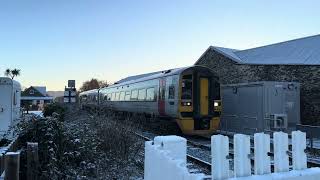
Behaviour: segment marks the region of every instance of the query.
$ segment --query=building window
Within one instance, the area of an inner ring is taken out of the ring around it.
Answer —
[[[131,100],[137,100],[138,98],[138,91],[136,90],[132,90],[131,93]]]
[[[154,101],[155,99],[155,89],[153,88],[149,88],[147,89],[147,93],[146,100],[149,101]]]
[[[146,89],[139,89],[138,94],[138,100],[142,100],[141,101],[145,100],[146,96]]]
[[[28,92],[32,95],[34,94],[34,90],[32,89]]]

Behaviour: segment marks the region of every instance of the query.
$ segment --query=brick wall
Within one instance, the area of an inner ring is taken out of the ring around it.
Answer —
[[[234,61],[223,55],[213,50],[209,50],[201,58],[197,63],[197,65],[203,65],[208,67],[218,74],[221,84],[228,84],[248,82],[261,81],[293,81],[301,83],[301,121],[305,124],[309,124],[320,125],[320,66],[292,65],[256,65],[238,64]]]

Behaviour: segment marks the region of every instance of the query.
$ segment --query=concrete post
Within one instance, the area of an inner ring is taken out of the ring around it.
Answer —
[[[270,152],[270,135],[262,133],[257,133],[255,134],[254,135],[254,169],[255,175],[271,174],[270,157],[268,156],[268,152]]]
[[[285,172],[289,171],[289,167],[288,150],[288,134],[281,132],[275,132],[273,133],[273,137],[274,143],[273,141],[274,149],[274,166],[275,172]]]
[[[307,157],[305,152],[306,146],[306,133],[299,131],[293,131],[292,134],[292,157],[293,169],[296,170],[302,170],[307,168]]]
[[[219,135],[215,135],[211,137],[211,150],[212,160],[211,164],[212,164],[211,168],[212,176],[212,180],[218,180],[225,179],[229,178],[229,161],[228,157],[229,153],[229,140],[227,136]]]
[[[234,151],[235,155],[234,156],[234,171],[235,177],[241,177],[250,176],[251,174],[251,160],[249,156],[250,156],[250,137],[247,135],[240,134],[236,134],[235,136],[234,134]]]

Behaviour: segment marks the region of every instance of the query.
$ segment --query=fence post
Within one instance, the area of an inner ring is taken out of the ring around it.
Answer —
[[[38,178],[38,165],[39,161],[38,152],[38,143],[35,143],[27,142],[27,180],[37,180]]]
[[[20,152],[9,152],[5,154],[5,180],[19,180],[19,175],[20,157]]]
[[[250,137],[247,135],[240,134],[236,134],[235,136],[234,134],[234,171],[235,177],[239,177],[250,176],[251,174],[251,160],[249,156],[250,156]]]
[[[187,161],[187,151],[186,153],[187,146],[187,142],[185,138],[173,135],[169,135],[171,136],[158,136],[154,138],[154,144],[157,145],[161,145],[161,149],[166,150],[170,152],[170,156],[175,159],[183,161],[185,164]]]
[[[289,167],[288,150],[288,134],[281,132],[275,132],[273,133],[274,143],[273,141],[274,149],[274,168],[275,172],[285,172],[289,171]]]
[[[267,174],[271,173],[270,158],[268,155],[268,152],[270,152],[270,135],[262,133],[257,133],[255,134],[254,135],[254,171],[256,175],[260,175]]]
[[[4,160],[5,156],[3,153],[0,153],[0,167],[1,165],[0,169],[0,173],[1,175],[4,170],[5,168],[5,158]]]
[[[215,179],[219,180],[221,179],[225,179],[229,178],[229,161],[228,157],[229,153],[229,140],[227,136],[219,135],[215,135],[211,137],[211,146],[212,164],[211,168],[212,180]]]
[[[304,133],[300,131],[293,131],[292,134],[292,157],[293,169],[296,170],[302,170],[307,168],[307,159],[305,151],[306,147],[306,133]]]

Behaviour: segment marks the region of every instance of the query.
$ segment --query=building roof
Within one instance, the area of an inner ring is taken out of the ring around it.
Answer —
[[[45,96],[47,95],[46,86],[31,86],[36,89],[42,94]]]
[[[40,88],[36,86],[30,86],[30,87],[21,92],[21,99],[26,100],[31,100],[29,99],[38,100],[50,100],[54,98],[50,96],[47,96],[46,91],[42,91],[46,89],[45,87],[40,87]]]
[[[239,50],[224,48],[220,47],[210,46],[207,50],[199,59],[196,63],[210,50],[213,50],[218,52],[236,62],[240,64],[252,64],[275,65],[285,64],[288,65],[320,65],[320,35],[314,35],[316,36],[311,36],[297,39],[278,43],[260,47],[243,50]]]

